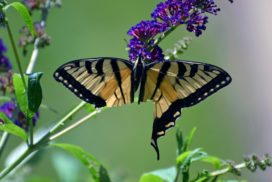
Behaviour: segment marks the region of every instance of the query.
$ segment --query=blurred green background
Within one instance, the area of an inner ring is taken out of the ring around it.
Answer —
[[[271,72],[272,26],[271,22],[272,14],[269,9],[272,5],[271,0],[253,1],[255,0],[237,1],[232,4],[227,1],[217,1],[222,10],[218,16],[210,16],[207,31],[199,38],[193,37],[193,42],[181,59],[188,60],[195,60],[217,65],[228,71],[234,80],[231,84],[206,100],[191,108],[184,109],[183,116],[177,121],[177,126],[181,127],[186,135],[195,125],[198,129],[192,147],[202,147],[211,154],[236,161],[242,161],[244,155],[254,153],[263,154],[267,152],[272,153],[271,140],[272,99],[271,94]],[[54,122],[81,101],[53,79],[52,74],[57,67],[71,60],[81,58],[105,56],[128,58],[125,39],[127,30],[142,19],[147,19],[159,0],[140,0],[136,1],[128,0],[85,0],[73,1],[63,1],[62,9],[55,8],[50,10],[46,30],[52,38],[52,45],[40,51],[40,55],[35,70],[45,72],[42,82],[44,98],[43,102],[59,112],[56,114],[47,110],[41,109],[41,117],[37,127],[48,126]],[[151,102],[139,105],[135,104],[109,109],[63,137],[59,141],[79,145],[94,155],[105,165],[114,181],[137,181],[142,173],[170,166],[175,163],[175,129],[170,130],[167,135],[159,140],[161,155],[161,160],[157,162],[154,150],[150,145],[154,106]],[[60,150],[49,148],[43,152],[33,168],[31,174],[37,176],[43,176],[43,179],[53,179],[57,181],[83,181],[89,178],[87,169]],[[252,181],[272,181],[271,168],[267,171],[254,173],[243,172],[244,177]],[[18,40],[18,30],[23,24],[22,19],[12,10],[7,13],[15,38]],[[185,36],[192,36],[182,27],[161,44],[165,48],[172,47],[177,40]],[[9,50],[8,55],[16,69],[15,61],[5,29],[0,29],[0,36],[8,46]],[[55,167],[62,164],[63,171],[71,171],[67,174],[66,179],[58,177]],[[25,57],[21,56],[26,69],[30,54]],[[9,149],[17,145],[17,139],[11,139]],[[40,15],[34,14],[35,19]]]

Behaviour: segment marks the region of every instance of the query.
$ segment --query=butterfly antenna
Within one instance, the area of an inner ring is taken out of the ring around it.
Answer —
[[[157,142],[157,139],[152,139],[151,144],[154,149],[155,149],[157,156],[157,160],[160,160],[160,154]]]

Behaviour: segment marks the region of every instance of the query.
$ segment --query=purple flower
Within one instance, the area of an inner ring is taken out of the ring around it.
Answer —
[[[133,61],[135,61],[140,55],[142,56],[144,60],[153,61],[159,61],[163,60],[164,56],[162,53],[162,50],[158,46],[154,46],[154,37],[163,31],[163,29],[162,24],[154,20],[150,21],[142,21],[136,25],[131,28],[128,32],[128,35],[132,36],[132,38],[129,43],[128,45],[129,51],[129,59]]]
[[[47,35],[44,24],[41,22],[35,22],[34,25],[36,34],[37,35],[35,36],[39,38],[39,42],[38,47],[41,48],[45,47],[46,46],[50,45],[51,41],[51,37]],[[27,46],[33,44],[35,39],[36,38],[33,38],[28,28],[24,26],[24,27],[21,28],[20,33],[19,46],[23,47],[25,54],[27,51]]]
[[[7,49],[3,42],[1,38],[0,39],[0,55],[2,55],[5,51],[6,53]]]
[[[219,9],[218,7],[215,3],[214,0],[197,0],[195,4],[196,7],[204,11],[212,14],[217,15],[218,11],[220,11],[220,7]]]
[[[4,103],[4,104],[0,106],[0,111],[4,113],[8,118],[12,118],[13,114],[14,111],[16,106],[14,102],[8,102]]]
[[[14,88],[12,76],[12,72],[10,71],[9,71],[4,74],[0,76],[0,91],[4,92],[3,93],[4,96],[7,92],[13,94],[14,92]]]
[[[8,51],[7,50],[7,49],[2,40],[1,38],[0,41],[0,72],[6,72],[12,69],[12,66],[8,58],[4,56],[4,52]]]
[[[162,32],[162,25],[159,23],[153,20],[149,21],[142,21],[134,26],[128,31],[128,35],[129,35],[135,38],[140,40],[145,41],[152,39],[159,33]]]
[[[135,61],[140,55],[142,56],[144,60],[151,62],[156,61],[163,61],[164,57],[164,56],[160,47],[156,45],[152,50],[149,50],[149,48],[153,45],[154,41],[153,40],[148,43],[150,44],[146,44],[140,40],[139,40],[136,38],[132,38],[130,41],[129,45],[128,43],[129,51],[129,59],[133,61]]]
[[[29,126],[26,118],[22,111],[21,112],[17,106],[14,101],[9,101],[0,106],[0,112],[2,112],[11,120],[18,126],[22,128],[27,131],[29,128]],[[33,126],[35,126],[36,123],[39,117],[39,112],[37,112],[32,119]],[[4,121],[0,119],[0,122],[3,123],[4,123]]]
[[[196,36],[200,36],[201,35],[203,30],[206,30],[206,24],[208,21],[208,17],[199,13],[200,12],[196,12],[191,15],[189,20],[187,24],[187,30],[191,32],[194,32]]]
[[[190,10],[192,9],[192,5],[191,1],[185,1],[171,0],[167,0],[167,1],[159,3],[156,8],[151,14],[151,17],[158,21],[161,21],[166,29],[167,29],[174,26],[185,23],[185,21],[190,15]]]

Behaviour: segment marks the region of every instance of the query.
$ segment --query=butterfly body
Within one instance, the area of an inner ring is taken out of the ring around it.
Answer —
[[[166,130],[174,126],[177,118],[181,116],[181,109],[195,105],[231,82],[231,78],[227,72],[216,66],[199,62],[183,61],[174,61],[154,62],[147,64],[141,59],[136,60],[134,63],[120,58],[109,58],[104,57],[100,58],[89,58],[72,61],[63,65],[56,70],[54,74],[55,79],[60,82],[81,99],[98,107],[111,107],[120,106],[134,102],[134,97],[138,88],[139,92],[139,96],[138,103],[145,102],[151,99],[155,104],[155,109],[151,145],[156,149],[158,160],[159,158],[159,151],[157,143],[157,139],[165,134]]]

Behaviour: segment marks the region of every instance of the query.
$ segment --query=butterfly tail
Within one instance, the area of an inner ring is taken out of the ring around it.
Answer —
[[[152,136],[151,144],[154,149],[155,149],[157,156],[157,160],[160,160],[160,155],[159,148],[157,142],[157,138],[153,138]]]

